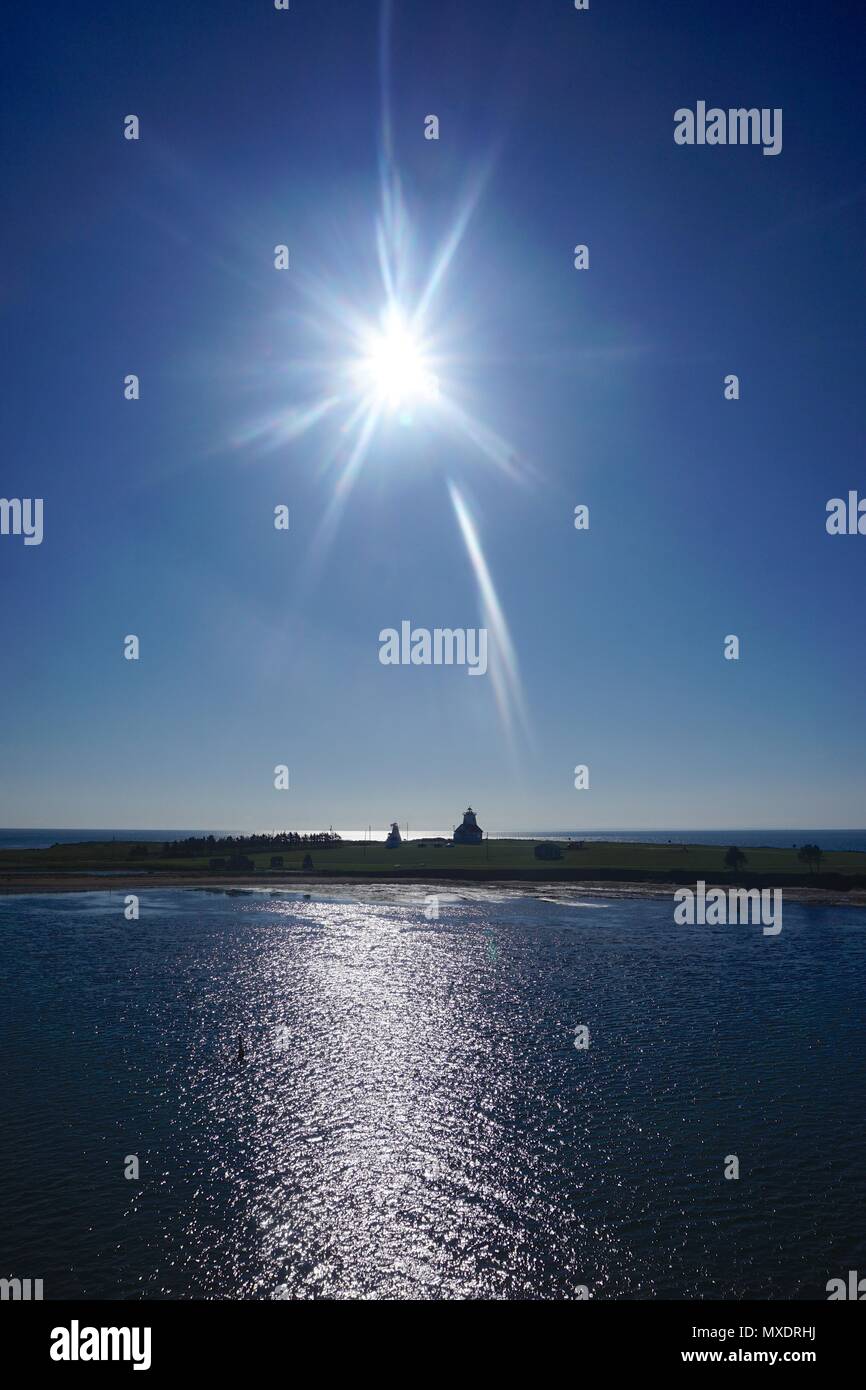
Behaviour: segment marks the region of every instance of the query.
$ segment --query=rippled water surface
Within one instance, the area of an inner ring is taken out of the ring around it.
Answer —
[[[424,917],[425,889],[382,888],[322,896],[164,892],[142,894],[140,921],[126,922],[120,893],[0,898],[1,1056],[4,1131],[0,1199],[0,1262],[3,1275],[44,1278],[45,1297],[570,1298],[585,1284],[593,1297],[825,1297],[826,1280],[866,1266],[866,1161],[863,997],[866,978],[866,912],[785,905],[782,935],[764,938],[759,927],[679,927],[670,900],[591,899],[577,890],[440,894],[438,921]],[[577,1051],[573,1032],[581,1023],[590,1029],[590,1048]],[[123,1177],[127,1155],[140,1158],[139,1181]],[[740,1180],[723,1177],[728,1155],[739,1157]]]

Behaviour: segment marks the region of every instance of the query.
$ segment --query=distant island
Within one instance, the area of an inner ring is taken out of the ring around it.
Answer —
[[[344,839],[332,830],[310,834],[291,831],[232,836],[193,836],[168,842],[115,840],[57,844],[45,849],[0,849],[0,892],[64,891],[114,887],[201,886],[246,883],[288,887],[293,881],[496,882],[632,886],[637,891],[655,892],[703,879],[711,884],[784,888],[797,898],[866,902],[866,852],[822,851],[818,845],[766,848],[709,845],[544,838],[535,839],[489,838],[470,806],[451,837],[403,838],[395,821],[386,840]]]

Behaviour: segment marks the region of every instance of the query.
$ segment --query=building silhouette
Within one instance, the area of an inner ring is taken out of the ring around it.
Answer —
[[[476,815],[470,806],[464,813],[462,824],[454,830],[454,844],[478,844],[482,841],[483,835],[482,828],[477,824]]]

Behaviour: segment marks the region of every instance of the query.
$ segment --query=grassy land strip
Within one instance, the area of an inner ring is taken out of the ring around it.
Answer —
[[[210,870],[210,853],[185,858],[163,857],[163,844],[115,841],[60,845],[41,850],[0,850],[0,883],[20,880],[75,877],[84,874],[122,874],[139,879],[181,878],[187,875],[258,879],[302,873],[307,878],[447,879],[475,881],[496,881],[693,883],[700,878],[716,883],[749,886],[794,886],[841,891],[866,887],[866,853],[826,852],[818,872],[799,861],[796,847],[746,849],[746,864],[734,871],[725,866],[726,846],[587,841],[581,849],[571,849],[566,841],[557,841],[563,858],[543,862],[534,856],[535,840],[489,840],[478,846],[416,846],[409,842],[392,851],[383,844],[345,841],[329,847],[314,847],[281,852],[282,865],[271,869],[271,851],[249,854],[254,870]],[[301,869],[307,852],[312,857],[313,869]]]

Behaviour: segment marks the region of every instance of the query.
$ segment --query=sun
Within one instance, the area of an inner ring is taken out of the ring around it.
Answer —
[[[377,406],[391,411],[438,398],[438,382],[422,342],[398,307],[391,305],[383,316],[381,326],[368,334],[363,342],[358,367],[359,383],[363,392]]]

